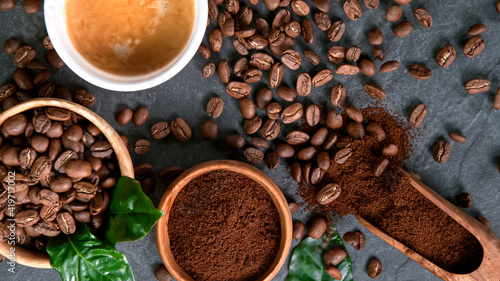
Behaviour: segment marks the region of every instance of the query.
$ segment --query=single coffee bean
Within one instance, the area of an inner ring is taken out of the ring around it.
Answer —
[[[330,160],[331,160],[328,152],[326,151],[321,151],[317,156],[317,163],[318,167],[324,171],[327,171],[330,166]]]
[[[229,37],[234,35],[235,27],[235,21],[232,17],[230,13],[226,11],[219,13],[218,20],[219,27],[221,30],[223,36],[225,37]]]
[[[414,125],[415,126],[420,126],[424,120],[426,116],[427,112],[427,109],[425,105],[424,104],[420,104],[416,106],[410,115],[409,120],[410,124]]]
[[[82,223],[90,223],[91,221],[91,215],[89,211],[75,211],[73,215],[74,215],[75,220]]]
[[[471,194],[467,193],[461,193],[456,196],[456,200],[459,206],[463,208],[467,208],[471,207],[473,203],[473,199]]]
[[[137,141],[136,141],[133,146],[133,150],[136,154],[141,155],[143,155],[149,153],[151,143],[146,139],[141,139]]]
[[[439,51],[436,57],[436,63],[440,66],[445,68],[451,65],[451,64],[454,60],[456,56],[456,52],[455,48],[451,45],[447,44]]]
[[[201,44],[198,51],[199,51],[200,55],[204,58],[207,59],[209,59],[211,54],[210,51],[210,50],[206,45],[202,44]]]
[[[390,163],[388,159],[384,158],[381,158],[375,165],[373,169],[374,173],[374,174],[376,177],[380,177],[385,171]]]
[[[251,144],[256,147],[261,148],[269,148],[269,143],[265,140],[263,138],[257,137],[253,137],[251,140]]]
[[[340,246],[334,246],[325,252],[323,256],[323,260],[327,266],[336,266],[347,257],[347,252],[344,247]]]
[[[394,5],[389,7],[386,13],[386,19],[391,22],[395,22],[399,20],[402,17],[403,13],[402,9],[401,7],[397,5]]]
[[[282,106],[277,102],[271,102],[266,108],[266,114],[269,119],[271,119],[275,120],[279,118],[282,110]]]
[[[395,145],[393,144],[389,144],[385,146],[384,147],[382,150],[382,154],[387,157],[393,157],[397,155],[398,151],[398,147]]]
[[[170,166],[163,169],[158,172],[158,178],[163,179],[173,178],[178,176],[179,175],[183,172],[183,169],[179,166]]]
[[[218,72],[219,76],[219,77],[223,83],[229,83],[230,77],[230,69],[228,63],[226,59],[224,59],[219,62]]]
[[[344,148],[343,148],[338,151],[337,152],[334,157],[334,161],[338,164],[342,165],[346,163],[348,159],[352,156],[352,150],[348,147]],[[336,143],[339,144],[339,143],[340,142]]]
[[[291,21],[287,23],[284,28],[284,31],[286,35],[292,38],[296,38],[297,37],[301,34],[302,30],[302,28],[299,22],[295,21]]]
[[[346,15],[353,21],[355,21],[359,19],[362,15],[362,10],[360,5],[357,0],[346,0],[344,3],[343,8]]]
[[[93,184],[88,182],[83,182],[81,181],[79,182],[74,183],[73,188],[75,189],[76,197],[77,195],[77,200],[79,200],[83,202],[82,199],[89,199],[84,202],[87,202],[91,200],[95,195],[97,191],[97,187]]]
[[[13,75],[14,81],[15,81],[17,85],[21,90],[30,91],[34,90],[34,85],[31,78],[29,74],[25,69],[19,68],[14,71]]]
[[[221,114],[223,110],[224,106],[224,104],[223,100],[218,97],[214,97],[210,99],[207,105],[206,111],[208,115],[209,116],[213,118],[218,118]]]
[[[362,112],[353,106],[351,105],[345,105],[345,109],[346,113],[350,118],[356,122],[360,123],[363,122],[364,118]]]
[[[251,99],[247,98],[243,98],[239,100],[239,109],[242,115],[245,119],[249,119],[255,116],[256,110],[255,111],[255,106]]]
[[[469,81],[468,81],[465,86],[466,91],[470,94],[475,94],[479,93],[486,92],[491,88],[491,83],[489,80],[485,79],[473,79]]]
[[[298,77],[296,83],[296,90],[298,95],[301,96],[306,96],[310,94],[312,89],[312,80],[308,73],[300,73]]]
[[[257,164],[261,162],[264,158],[264,153],[260,150],[256,148],[250,147],[246,149],[245,148],[244,155],[247,161],[253,164]]]
[[[203,78],[208,78],[214,76],[216,71],[216,67],[215,63],[211,62],[208,62],[204,64],[202,68],[202,74]]]
[[[66,212],[60,212],[59,214],[58,212],[56,219],[60,229],[63,233],[68,235],[73,234],[76,230],[76,225],[73,217],[70,213]]]
[[[333,106],[338,107],[343,107],[346,97],[346,90],[341,84],[337,85],[332,89],[330,96],[330,100]]]
[[[459,143],[463,143],[467,141],[467,137],[466,137],[461,134],[454,132],[449,132],[449,137],[454,141]]]
[[[333,74],[331,70],[327,69],[324,69],[317,73],[312,79],[312,86],[316,87],[320,87],[327,83],[333,78]]]
[[[310,20],[306,19],[303,19],[301,27],[302,27],[302,33],[304,41],[307,44],[312,44],[315,40],[315,35],[313,26]]]
[[[16,90],[16,86],[13,84],[7,84],[1,87],[0,88],[0,101],[4,101],[7,98],[15,94],[17,89]]]
[[[293,11],[299,16],[305,16],[309,14],[310,10],[308,4],[301,0],[293,0],[290,5]]]
[[[39,202],[45,206],[57,206],[59,203],[59,195],[56,193],[50,190],[46,189],[42,189],[38,194],[38,196]]]
[[[383,40],[383,34],[381,30],[379,28],[375,27],[368,32],[368,40],[371,45],[377,46],[382,44]]]
[[[365,130],[362,124],[360,123],[355,122],[351,122],[347,124],[346,129],[347,132],[349,136],[350,136],[354,139],[360,139],[364,137],[365,135]]]
[[[315,105],[310,105],[306,107],[305,113],[306,123],[310,126],[312,127],[317,125],[319,123],[321,114],[321,110],[319,106]]]
[[[437,162],[441,164],[445,163],[448,161],[450,154],[451,145],[449,142],[445,141],[439,141],[436,145],[433,151],[433,156],[436,161]]]
[[[372,76],[376,74],[377,70],[376,66],[370,59],[364,58],[358,62],[358,67],[360,68],[361,72],[367,76]]]
[[[137,176],[141,176],[148,175],[152,173],[153,169],[152,165],[148,163],[141,163],[139,164],[134,166],[134,172]]]
[[[232,134],[234,135],[230,135],[225,138],[225,144],[231,148],[235,149],[239,149],[243,147],[246,143],[245,139],[241,135],[237,134]]]
[[[301,160],[306,161],[310,160],[317,154],[317,150],[316,147],[312,146],[310,146],[305,148],[304,148],[297,152],[297,158]]]
[[[52,163],[49,158],[45,156],[42,156],[37,158],[33,164],[31,169],[30,171],[29,178],[30,182],[35,182],[39,180],[45,176],[50,172],[52,167]],[[4,164],[9,165],[5,160],[4,158]]]
[[[361,48],[357,46],[351,46],[347,51],[345,57],[345,59],[352,62],[356,62],[359,58],[361,54]]]
[[[399,23],[394,27],[394,33],[397,37],[402,38],[403,38],[409,35],[411,32],[413,28],[412,23],[408,21],[404,21]]]
[[[341,75],[355,75],[359,73],[359,69],[357,66],[349,64],[341,64],[343,65],[338,65],[335,69],[335,73]]]
[[[78,157],[77,153],[73,151],[69,150],[68,150],[64,152],[56,159],[56,160],[54,163],[54,169],[59,172],[62,173],[66,172],[65,171],[65,167],[66,165],[69,161],[77,159]]]
[[[396,70],[399,68],[399,62],[394,60],[392,61],[388,61],[383,64],[382,65],[380,68],[380,72],[383,73],[385,73]]]
[[[345,243],[352,245],[358,251],[363,249],[365,245],[366,241],[365,235],[361,232],[357,231],[358,232],[347,232],[343,235],[343,239]]]
[[[332,46],[328,51],[328,59],[332,62],[336,64],[338,64],[342,63],[345,59],[345,48],[341,46]]]
[[[265,159],[265,163],[269,170],[270,169],[276,169],[279,164],[279,157],[277,153],[275,152],[270,152],[266,154]]]
[[[256,31],[262,35],[267,37],[270,29],[269,24],[264,18],[257,18],[255,22],[256,30]]]
[[[27,14],[33,14],[37,13],[40,7],[40,1],[38,0],[25,0],[24,5],[24,9]]]
[[[286,24],[290,21],[291,13],[286,9],[281,9],[276,15],[271,25],[272,29],[277,29],[281,31],[284,31],[284,28]]]
[[[20,68],[24,68],[34,59],[36,54],[34,49],[30,46],[26,45],[21,47],[17,50],[15,54],[14,61],[15,65]]]
[[[290,202],[289,204],[288,202],[289,209],[291,213],[294,213],[298,211],[300,207],[300,205],[294,202]]]
[[[47,117],[52,120],[57,121],[66,121],[70,119],[71,117],[71,112],[67,110],[59,108],[51,107],[47,107],[44,112]],[[54,123],[51,125],[57,124],[61,124],[59,123]]]
[[[296,97],[296,95],[294,91],[288,87],[284,86],[281,86],[277,88],[276,92],[278,96],[284,100],[289,102],[293,102]]]
[[[302,180],[302,168],[301,168],[299,163],[298,162],[294,162],[291,167],[291,172],[293,180],[300,183]]]
[[[320,61],[319,57],[318,56],[315,52],[310,49],[305,49],[303,53],[306,58],[314,65],[318,65]]]
[[[151,136],[155,139],[160,139],[164,138],[170,134],[171,129],[168,123],[163,121],[157,123],[151,127],[150,132]]]
[[[427,10],[423,8],[418,8],[414,10],[414,15],[420,24],[426,29],[432,26],[433,22],[433,20],[431,16]]]
[[[28,122],[26,116],[23,114],[17,114],[5,121],[2,128],[8,135],[13,136],[17,136],[23,134],[27,126]]]
[[[266,121],[262,127],[261,131],[262,135],[266,140],[270,140],[274,139],[278,137],[280,131],[280,127],[281,127],[279,122],[275,120],[270,119]]]
[[[328,129],[324,127],[321,127],[323,128],[318,129],[313,135],[310,140],[311,145],[316,146],[321,146],[325,141],[328,136]]]
[[[380,100],[385,99],[386,95],[385,91],[379,86],[375,84],[371,83],[367,83],[364,85],[364,89],[365,91],[371,98]]]
[[[69,160],[65,165],[65,174],[71,178],[75,179],[89,177],[92,172],[92,167],[90,163],[86,161],[80,160]]]
[[[242,77],[245,72],[249,69],[249,63],[247,58],[243,57],[237,61],[236,62],[233,68],[235,75],[239,77]]]
[[[111,144],[107,141],[100,141],[91,146],[91,154],[92,156],[100,159],[110,156],[113,152],[113,150]]]
[[[490,230],[491,230],[491,225],[490,221],[483,216],[484,215],[478,214],[480,215],[477,215],[476,219],[487,228]]]
[[[290,158],[294,156],[295,154],[295,152],[292,146],[288,144],[284,143],[283,143],[276,145],[275,151],[280,158]]]
[[[255,115],[255,116],[251,118],[246,120],[244,123],[243,128],[245,132],[245,133],[250,135],[256,133],[260,128],[262,124],[262,120],[259,116]]]
[[[297,70],[300,66],[302,62],[302,57],[299,52],[291,49],[287,50],[282,53],[281,61],[282,61],[284,65],[293,70]]]
[[[234,36],[232,42],[235,49],[239,54],[245,56],[249,54],[248,47],[250,48],[247,41],[245,39]],[[235,72],[236,76],[237,75],[236,73],[236,69]],[[267,44],[267,39],[266,42],[265,44]]]
[[[51,66],[55,68],[55,69],[59,69],[65,66],[65,64],[54,49],[48,52],[46,56],[47,60]]]
[[[100,129],[96,126],[94,124],[90,123],[91,124],[88,124],[86,128],[89,133],[91,133],[92,136],[96,137],[100,135],[101,133]]]
[[[36,151],[32,148],[23,148],[25,149],[21,150],[19,158],[20,166],[24,169],[30,169],[34,162],[37,156],[37,155]]]
[[[283,76],[285,68],[284,64],[278,62],[274,64],[273,65],[269,74],[269,84],[271,88],[275,88],[280,87]]]
[[[495,110],[496,110],[500,109],[500,88],[499,88],[496,93],[495,96],[494,100],[494,104],[493,106]]]
[[[467,34],[471,36],[478,35],[486,31],[487,31],[487,29],[486,25],[482,24],[478,23],[480,24],[476,24],[470,27],[467,33]]]
[[[321,183],[324,177],[325,173],[321,168],[317,167],[313,168],[310,175],[310,183],[311,185],[315,185]]]
[[[245,44],[244,46],[249,50],[254,50],[252,49],[259,50],[263,50],[267,45],[268,47],[268,41],[266,38],[259,34],[255,34],[252,36],[250,36],[245,42],[244,38],[238,38],[238,40],[241,44]],[[270,48],[272,52],[272,45],[271,45]],[[280,55],[281,53],[277,54]],[[285,40],[286,42],[286,37]]]
[[[155,270],[154,274],[157,280],[160,281],[173,281],[174,279],[172,276],[163,264],[160,264]]]
[[[70,125],[66,130],[63,135],[63,139],[66,139],[72,142],[76,142],[80,141],[83,135],[83,129],[78,125]]]
[[[75,93],[73,97],[73,98],[75,102],[83,106],[88,108],[94,105],[95,101],[95,99],[94,95],[90,92],[86,90],[80,90],[76,92]]]
[[[52,72],[45,70],[36,75],[34,79],[34,85],[37,86],[41,85],[44,83],[53,75]]]
[[[4,44],[3,48],[4,52],[8,55],[15,55],[18,50],[22,47],[22,42],[17,38],[9,38]]]
[[[274,64],[274,60],[270,55],[263,53],[258,53],[252,54],[249,64],[259,69],[267,71],[271,69],[272,65]]]
[[[341,21],[335,21],[328,30],[327,32],[327,36],[330,41],[334,42],[338,42],[342,37],[345,32],[346,27],[345,24]]]
[[[225,6],[228,12],[229,12],[234,15],[235,15],[239,12],[240,6],[239,1],[235,0],[224,0]]]
[[[327,0],[312,0],[312,3],[321,11],[325,13],[329,12],[330,8],[329,4]]]
[[[343,123],[342,115],[338,113],[334,108],[327,113],[326,119],[326,123],[329,128],[333,129],[337,129],[341,127]]]
[[[250,96],[251,91],[251,87],[247,83],[232,81],[231,80],[226,87],[226,92],[233,97],[239,99]]]
[[[314,238],[312,239],[317,239],[321,237],[323,235],[327,228],[327,224],[325,220],[322,218],[316,218],[312,223],[309,229],[309,237]]]
[[[409,74],[414,78],[420,80],[426,80],[430,78],[432,73],[430,69],[424,66],[417,64],[411,64],[409,68]]]
[[[374,9],[378,8],[379,4],[379,0],[363,0],[363,1],[365,5],[368,9]]]
[[[52,97],[55,90],[55,85],[52,83],[47,83],[43,85],[42,85],[39,90],[38,93],[38,97]]]
[[[292,145],[299,145],[307,143],[309,141],[310,137],[308,134],[302,131],[296,130],[291,130],[286,136],[286,142]]]
[[[336,143],[337,143],[338,139],[338,138],[337,134],[333,133],[330,133],[328,137],[323,144],[323,149],[326,150],[331,150]]]
[[[222,31],[218,28],[213,28],[209,34],[209,44],[213,52],[220,52],[222,47],[223,39]]]
[[[295,221],[293,224],[293,231],[292,238],[298,240],[300,240],[303,236],[305,231],[305,227],[303,223],[299,221]]]
[[[40,219],[39,212],[36,210],[31,209],[29,210],[25,210],[20,212],[15,215],[16,223],[19,227],[25,227],[35,225]]]
[[[327,13],[323,12],[317,12],[319,13],[315,13],[314,17],[315,21],[316,24],[319,29],[323,31],[327,31],[331,26],[331,21]]]
[[[182,142],[186,141],[190,139],[192,134],[190,128],[183,119],[182,119],[178,117],[172,121],[171,124],[171,130],[174,136],[177,140]]]
[[[375,59],[383,61],[385,59],[385,55],[383,50],[379,47],[375,47],[372,49],[372,53]]]
[[[464,46],[463,48],[463,52],[467,57],[472,58],[479,54],[483,51],[485,47],[485,43],[481,36],[475,36],[471,38],[470,38]]]
[[[288,124],[294,122],[302,117],[304,113],[304,111],[303,107],[301,103],[295,103],[285,108],[281,114],[281,119],[284,124]]]
[[[319,191],[316,198],[318,203],[322,205],[328,205],[339,197],[341,192],[341,187],[337,184],[333,183],[329,183],[331,184],[328,184]]]
[[[367,270],[367,274],[370,278],[375,279],[379,277],[382,273],[382,264],[378,259],[374,258],[372,258],[368,265]]]
[[[217,123],[212,120],[207,120],[202,126],[201,133],[203,138],[207,140],[213,140],[216,138],[218,130]]]
[[[267,87],[263,87],[256,93],[255,100],[255,104],[257,108],[261,109],[265,109],[272,99],[272,90]]]
[[[349,136],[343,136],[339,138],[335,146],[339,149],[345,148],[349,148],[352,144],[353,140],[353,138]]]
[[[333,278],[333,279],[338,280],[342,280],[342,274],[338,268],[332,266],[328,266],[325,268],[325,272]]]

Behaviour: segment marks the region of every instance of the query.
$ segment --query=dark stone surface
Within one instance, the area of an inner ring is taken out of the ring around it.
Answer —
[[[399,60],[401,64],[399,70],[385,74],[378,74],[369,78],[360,74],[353,77],[342,77],[335,75],[333,80],[321,88],[317,88],[306,98],[306,102],[326,102],[332,87],[341,82],[348,90],[348,101],[358,107],[365,107],[373,103],[361,89],[365,82],[372,81],[384,87],[388,96],[380,105],[406,119],[415,105],[424,102],[430,111],[418,137],[414,141],[414,152],[407,163],[410,169],[420,173],[425,183],[454,203],[455,194],[468,191],[474,198],[474,205],[465,211],[474,216],[480,213],[490,220],[495,233],[500,233],[500,201],[498,164],[500,160],[500,131],[498,127],[500,116],[492,107],[494,94],[500,85],[500,18],[493,0],[467,1],[413,1],[409,6],[403,6],[403,20],[411,21],[414,27],[413,32],[404,39],[396,38],[391,30],[396,24],[385,20],[385,12],[394,1],[383,1],[377,10],[369,10],[361,3],[364,15],[356,22],[350,21],[343,12],[341,2],[331,0],[331,19],[342,19],[348,27],[342,40],[335,45],[326,39],[326,33],[322,32],[314,25],[317,40],[312,48],[319,54],[322,62],[315,68],[305,58],[302,67],[296,71],[286,70],[283,84],[295,88],[295,78],[300,72],[317,73],[320,69],[333,67],[326,57],[326,50],[337,44],[347,48],[355,44],[361,47],[363,54],[371,56],[372,48],[366,40],[367,32],[377,25],[384,33],[384,42],[381,46],[385,52],[386,60]],[[245,160],[239,153],[227,149],[221,140],[226,135],[237,132],[243,134],[242,125],[244,121],[238,110],[238,102],[225,93],[224,86],[217,76],[203,80],[200,67],[207,61],[197,54],[190,64],[173,79],[155,88],[140,92],[126,93],[110,92],[86,83],[66,67],[56,71],[50,81],[66,86],[73,92],[79,89],[87,89],[96,95],[96,103],[92,108],[111,124],[118,132],[128,134],[131,143],[141,138],[149,138],[149,128],[158,121],[171,121],[176,117],[182,117],[192,128],[194,137],[188,142],[180,143],[171,136],[163,140],[152,140],[151,153],[142,156],[132,155],[135,163],[148,162],[153,164],[155,174],[165,166],[176,165],[187,168],[205,161],[217,159]],[[377,257],[385,266],[380,280],[439,280],[422,267],[363,228],[352,216],[336,219],[337,226],[341,233],[353,230],[363,230],[367,240],[366,247],[359,252],[347,247],[352,259],[355,280],[368,280],[365,269],[371,257]],[[46,63],[42,40],[46,34],[42,11],[34,15],[25,14],[20,1],[14,11],[0,12],[0,43],[14,36],[36,48],[38,59]],[[153,271],[161,261],[155,245],[154,232],[140,241],[118,244],[117,248],[128,257],[136,280],[155,280]],[[219,127],[218,137],[214,142],[201,139],[201,125],[210,118],[205,113],[206,102],[213,96],[220,96],[225,102],[224,112],[216,121]],[[17,265],[15,275],[7,272],[8,265],[4,261],[0,266],[1,280],[60,280],[55,270],[40,270]],[[462,54],[462,47],[468,38],[467,29],[475,23],[485,23],[489,30],[482,35],[487,44],[484,52],[471,60]],[[465,144],[452,143],[450,160],[445,164],[437,164],[432,157],[432,149],[438,138],[447,138],[448,130],[457,130],[469,138]],[[133,125],[119,126],[114,119],[115,113],[126,106],[134,109],[142,105],[148,106],[152,114],[146,124],[140,128]],[[303,202],[295,193],[297,185],[290,177],[283,164],[276,170],[270,171],[262,164],[257,166],[275,180],[289,199],[299,203]],[[436,65],[434,58],[441,47],[450,42],[457,50],[457,58],[449,68],[443,69]],[[486,93],[471,95],[465,93],[464,84],[472,78],[488,78],[492,83],[492,89]],[[11,75],[15,68],[12,57],[2,52],[0,56],[0,85],[12,81]],[[423,64],[434,72],[429,80],[420,81],[410,77],[406,68],[413,63]],[[228,58],[231,67],[240,56],[233,50],[231,42],[226,37],[222,53],[212,53],[210,60],[216,63],[223,58]],[[413,9],[424,6],[434,18],[434,25],[428,29],[422,28],[413,15]],[[159,180],[152,198],[156,205],[170,182]],[[306,222],[310,212],[299,211],[292,218]],[[287,263],[274,280],[286,280]],[[302,51],[306,46],[301,36],[296,39],[296,49]],[[259,17],[267,13],[262,2],[254,16]],[[263,82],[252,85],[254,91],[267,82],[267,71]],[[259,109],[258,114],[262,117],[266,113]],[[315,7],[308,17],[312,20]],[[292,19],[299,19],[292,11]],[[378,68],[383,63],[375,61]],[[207,30],[214,27],[213,22]],[[298,244],[293,241],[292,248]]]

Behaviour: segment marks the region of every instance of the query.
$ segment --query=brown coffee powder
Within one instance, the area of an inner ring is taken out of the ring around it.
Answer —
[[[183,188],[175,200],[170,212],[168,226],[170,242],[172,253],[179,265],[195,280],[233,280],[255,280],[265,273],[274,260],[279,249],[281,238],[280,221],[278,212],[271,198],[262,186],[255,181],[242,174],[222,170],[218,170],[201,175],[196,178]]]
[[[333,160],[321,185],[309,187],[304,186],[300,187],[301,196],[312,206],[317,206],[326,212],[333,211],[338,215],[357,214],[363,217],[394,238],[437,265],[446,270],[457,273],[467,273],[478,267],[482,257],[482,249],[476,238],[412,187],[402,174],[398,173],[398,167],[403,167],[404,163],[410,152],[410,144],[409,129],[394,117],[381,108],[370,108],[363,110],[364,116],[382,126],[387,135],[386,141],[379,143],[374,135],[368,134],[362,139],[354,141],[351,146],[353,154],[344,165],[339,165]],[[382,155],[381,150],[385,144],[395,144],[399,149],[399,153],[394,157],[390,158],[391,162],[389,169],[380,177],[374,177],[373,167]],[[339,184],[342,188],[341,195],[332,203],[325,207],[320,207],[316,201],[316,194],[326,184],[331,182]],[[345,127],[339,130],[339,134],[346,135]]]

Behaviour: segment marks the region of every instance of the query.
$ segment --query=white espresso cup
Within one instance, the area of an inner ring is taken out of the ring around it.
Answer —
[[[150,73],[134,76],[121,76],[107,72],[98,68],[86,60],[75,48],[69,36],[66,23],[65,8],[65,0],[45,0],[44,7],[44,14],[47,31],[55,50],[64,62],[72,71],[85,80],[95,85],[105,89],[117,91],[138,91],[154,87],[168,80],[173,77],[183,69],[197,52],[205,33],[207,23],[208,11],[208,4],[207,0],[195,0],[195,19],[194,28],[190,39],[182,52],[178,57],[162,68]]]

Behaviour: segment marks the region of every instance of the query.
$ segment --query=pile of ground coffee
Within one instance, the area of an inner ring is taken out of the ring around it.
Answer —
[[[311,186],[301,185],[300,190],[301,196],[312,206],[316,206],[325,211],[332,211],[338,215],[357,214],[363,217],[388,234],[424,257],[446,270],[457,273],[465,273],[471,271],[479,266],[482,256],[482,249],[476,238],[412,187],[406,178],[398,171],[398,167],[403,167],[405,158],[410,155],[410,136],[409,129],[398,119],[380,108],[368,108],[363,111],[363,115],[368,119],[381,125],[386,133],[387,137],[384,142],[378,142],[375,135],[369,133],[361,139],[354,140],[351,145],[353,155],[342,166],[333,160],[321,184]],[[395,144],[399,150],[398,154],[390,159],[390,165],[386,172],[379,177],[374,176],[373,168],[382,155],[381,151],[385,144]],[[326,206],[319,205],[316,200],[317,193],[327,184],[332,182],[339,184],[342,188],[340,196],[330,204]],[[339,135],[346,135],[345,126],[338,131]]]
[[[219,170],[200,175],[183,188],[176,198],[169,215],[168,228],[172,253],[179,265],[196,281],[207,280],[256,280],[268,270],[277,255],[281,240],[281,232],[279,214],[271,198],[262,186],[255,181],[241,174],[228,171]]]

